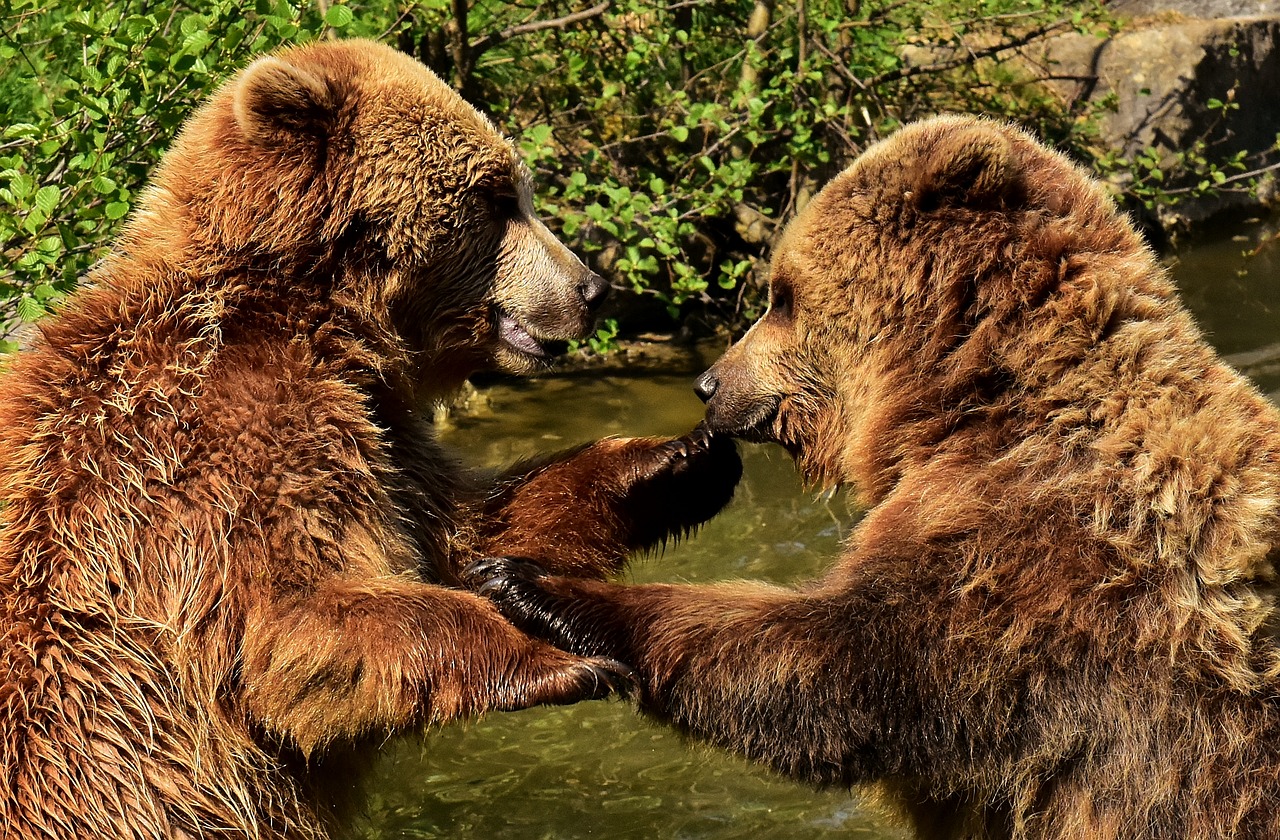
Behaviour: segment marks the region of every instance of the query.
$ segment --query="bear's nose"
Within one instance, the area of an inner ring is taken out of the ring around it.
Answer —
[[[711,369],[701,375],[695,382],[694,387],[695,392],[700,399],[705,403],[709,401],[714,395],[720,383],[718,379],[713,374]]]
[[[586,306],[591,310],[597,309],[607,297],[610,289],[609,284],[598,275],[592,273],[579,285],[579,292]]]

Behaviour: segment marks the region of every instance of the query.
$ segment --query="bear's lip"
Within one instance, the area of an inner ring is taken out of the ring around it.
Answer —
[[[546,343],[534,337],[526,326],[504,310],[497,309],[498,339],[509,348],[524,355],[543,360],[550,358],[553,353]]]
[[[779,395],[750,404],[728,408],[723,404],[718,404],[714,398],[708,408],[704,422],[708,430],[715,434],[725,434],[748,442],[759,443],[767,443],[776,442],[775,422],[783,400]]]

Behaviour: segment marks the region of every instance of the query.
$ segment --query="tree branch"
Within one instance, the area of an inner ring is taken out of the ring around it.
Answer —
[[[1214,190],[1227,184],[1258,177],[1269,172],[1280,170],[1280,160],[1278,162],[1233,175],[1210,185],[1209,189]],[[1186,194],[1196,191],[1197,187],[1189,186],[1162,190],[1163,194],[1170,195]]]
[[[516,25],[496,33],[491,33],[473,42],[470,48],[473,55],[481,53],[513,38],[547,29],[562,28],[603,14],[610,5],[610,0],[605,0],[593,7],[557,18]]]
[[[1019,37],[978,50],[968,50],[965,56],[925,65],[908,65],[856,82],[860,85],[876,86],[898,80],[929,73],[941,72],[965,65],[971,65],[984,58],[992,57],[1006,51],[1022,47],[1056,32],[1071,27],[1070,23],[1059,21],[1036,28]]]

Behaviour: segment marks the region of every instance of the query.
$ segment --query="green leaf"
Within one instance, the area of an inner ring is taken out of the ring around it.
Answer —
[[[48,283],[42,283],[35,286],[32,290],[32,294],[37,301],[43,304],[61,295],[58,290]]]
[[[36,205],[47,217],[52,215],[54,210],[61,199],[61,192],[58,187],[51,185],[47,185],[38,189],[34,200]]]
[[[10,188],[15,198],[21,200],[31,193],[35,186],[34,178],[24,173],[22,174],[15,174],[10,180]]]
[[[28,215],[23,223],[23,228],[33,235],[40,233],[43,229],[48,219],[48,215],[44,211],[39,208],[34,208]]]
[[[183,36],[190,37],[202,29],[206,26],[206,22],[203,17],[197,14],[192,14],[183,18],[180,24],[179,29]]]
[[[104,212],[108,219],[116,220],[125,216],[128,212],[130,208],[128,202],[113,202],[106,205]]]
[[[552,129],[550,125],[544,123],[529,127],[524,132],[524,136],[533,142],[540,146],[545,145],[550,141],[552,134]],[[333,7],[336,8],[346,8],[344,7]]]
[[[115,192],[118,186],[117,182],[106,175],[98,175],[93,181],[91,185],[92,189],[99,194],[109,194]]]
[[[18,301],[17,308],[18,317],[25,322],[33,322],[46,314],[46,308],[38,301],[34,298],[25,296]]]
[[[27,137],[39,134],[40,128],[34,124],[19,122],[11,125],[4,131],[3,136],[7,138],[18,137]]]
[[[332,27],[339,29],[343,28],[350,24],[354,19],[354,14],[349,7],[342,5],[332,5],[325,14],[325,23]]]

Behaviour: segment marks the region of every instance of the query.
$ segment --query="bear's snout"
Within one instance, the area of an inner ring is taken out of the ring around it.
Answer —
[[[757,383],[738,369],[723,370],[723,360],[695,380],[694,391],[707,406],[703,425],[710,433],[727,435],[754,442],[772,442],[777,439],[773,427],[781,402],[781,395],[763,392]]]
[[[579,286],[579,293],[588,311],[596,312],[609,296],[610,287],[607,281],[593,272],[589,272]]]

